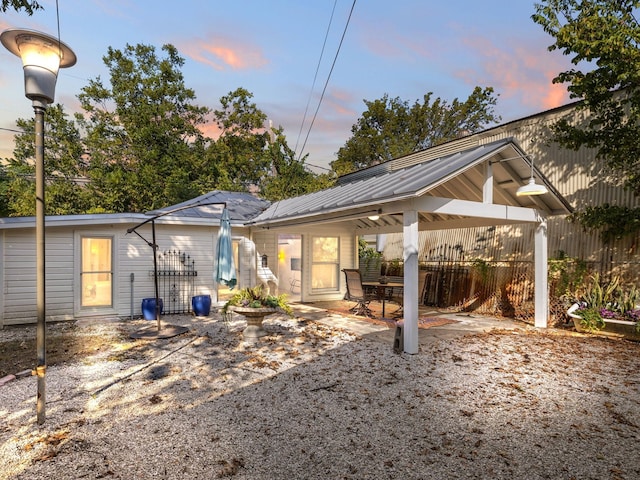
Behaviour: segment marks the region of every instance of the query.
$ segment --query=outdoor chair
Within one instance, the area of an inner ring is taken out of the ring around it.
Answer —
[[[345,274],[347,291],[345,298],[346,300],[356,302],[356,305],[349,310],[356,315],[370,317],[374,316],[368,306],[371,301],[376,300],[376,295],[368,292],[363,288],[361,274],[358,269],[342,269]]]
[[[392,317],[401,317],[403,314],[404,290],[404,288],[400,287],[395,287],[390,289],[388,295],[387,301],[397,304],[398,308],[392,312]]]

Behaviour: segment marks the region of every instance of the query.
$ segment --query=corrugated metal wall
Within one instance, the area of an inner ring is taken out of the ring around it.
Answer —
[[[420,233],[420,258],[423,268],[440,269],[459,267],[470,271],[474,259],[485,260],[492,268],[492,276],[484,292],[468,306],[493,313],[513,314],[527,319],[533,303],[533,225],[474,228]],[[627,205],[640,205],[631,193],[624,190],[613,176],[607,174],[602,161],[596,160],[593,150],[583,149],[576,152],[561,148],[550,140],[550,125],[563,116],[585,116],[568,106],[498,127],[466,138],[450,146],[467,147],[473,140],[482,144],[512,136],[533,159],[535,164],[572,206],[577,209],[604,203]],[[564,217],[553,217],[548,220],[548,252],[551,259],[562,255],[586,261],[590,270],[600,272],[604,278],[619,274],[626,283],[640,284],[640,272],[637,251],[638,238],[626,239],[607,246],[602,243],[597,234],[586,233],[579,225],[570,222]],[[402,259],[402,234],[388,235],[384,256],[385,260]],[[470,280],[466,284],[468,298],[474,298]],[[560,302],[552,297],[552,307]]]

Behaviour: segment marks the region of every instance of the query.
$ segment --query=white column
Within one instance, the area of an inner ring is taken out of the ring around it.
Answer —
[[[492,165],[488,160],[485,164],[485,177],[483,187],[483,203],[493,203],[493,174]]]
[[[535,250],[534,254],[535,276],[534,313],[534,323],[535,327],[546,328],[548,324],[549,305],[548,300],[548,279],[547,275],[548,269],[547,232],[547,225],[546,220],[537,225],[535,233]]]
[[[413,210],[403,212],[403,235],[404,247],[403,251],[404,269],[404,288],[403,301],[404,323],[404,352],[411,354],[418,354],[418,247],[418,212]]]

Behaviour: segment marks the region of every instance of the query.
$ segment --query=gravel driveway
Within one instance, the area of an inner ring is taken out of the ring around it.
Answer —
[[[167,340],[130,340],[128,334],[150,324],[141,320],[76,325],[72,335],[97,333],[112,337],[114,347],[47,370],[47,421],[42,427],[35,423],[36,377],[19,378],[0,387],[0,479],[205,479],[226,478],[259,480],[302,479],[640,479],[640,344],[524,326],[422,341],[418,355],[396,354],[383,332],[360,333],[333,325],[350,325],[346,320],[323,311],[307,311],[292,319],[274,315],[266,321],[269,335],[256,343],[243,342],[241,316],[226,324],[216,313],[208,318],[166,317],[164,321],[189,327],[189,332]]]

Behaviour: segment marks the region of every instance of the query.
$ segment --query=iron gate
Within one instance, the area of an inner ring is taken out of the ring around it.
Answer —
[[[184,252],[171,250],[157,253],[157,269],[159,297],[163,300],[163,310],[164,314],[168,314],[191,313],[191,299],[194,294],[195,286],[195,278],[197,275],[195,268],[195,261],[188,255]],[[154,271],[150,271],[150,276],[154,277]]]

